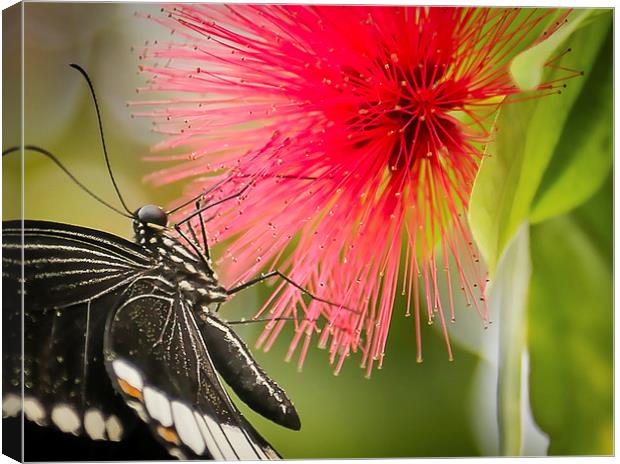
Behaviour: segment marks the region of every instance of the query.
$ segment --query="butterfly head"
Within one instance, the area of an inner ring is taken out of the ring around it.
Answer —
[[[145,205],[137,210],[134,214],[136,220],[145,226],[159,229],[167,227],[168,218],[167,214],[163,209],[158,206],[154,205]]]

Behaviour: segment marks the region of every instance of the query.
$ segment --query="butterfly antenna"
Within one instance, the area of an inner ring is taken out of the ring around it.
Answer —
[[[80,72],[85,79],[89,87],[96,111],[100,135],[106,164],[109,175],[117,196],[125,210],[133,217],[131,210],[127,206],[121,194],[112,171],[106,147],[100,111],[93,84],[92,84],[91,80],[85,70],[79,65],[72,63],[70,66]]]
[[[53,162],[85,192],[97,201],[125,217],[133,218],[133,215],[129,215],[104,200],[89,189],[72,174],[60,161],[57,157],[50,152],[42,148],[31,145],[24,145],[24,150],[40,153],[48,158]],[[2,151],[2,157],[11,153],[21,151],[21,147],[15,146]]]

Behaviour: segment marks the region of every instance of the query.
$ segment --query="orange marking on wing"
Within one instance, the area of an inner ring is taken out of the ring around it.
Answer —
[[[138,389],[134,387],[124,380],[119,378],[118,383],[121,389],[128,395],[137,399],[142,400],[143,398],[141,390]]]
[[[161,426],[157,426],[157,430],[158,434],[166,441],[177,445],[181,444],[178,436],[174,430]]]

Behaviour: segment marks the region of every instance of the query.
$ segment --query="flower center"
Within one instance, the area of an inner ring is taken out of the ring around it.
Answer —
[[[445,118],[445,112],[455,108],[459,102],[446,103],[442,98],[442,81],[446,73],[447,67],[445,63],[438,64],[430,61],[411,66],[401,66],[395,69],[395,83],[398,84],[397,103],[393,111],[386,112],[386,116],[397,129],[390,151],[389,160],[389,169],[395,172],[412,169],[414,163],[418,160],[435,156],[444,145],[443,139],[457,130],[456,125]]]
[[[462,139],[461,129],[447,113],[463,108],[463,86],[447,76],[448,66],[444,63],[435,63],[427,59],[424,63],[415,64],[401,63],[387,68],[381,90],[359,105],[357,115],[349,121],[350,128],[356,130],[359,136],[355,139],[353,148],[357,150],[363,147],[367,148],[381,139],[379,155],[387,153],[387,168],[395,174],[404,170],[411,170],[416,162],[423,159],[431,159],[444,150],[459,146]]]

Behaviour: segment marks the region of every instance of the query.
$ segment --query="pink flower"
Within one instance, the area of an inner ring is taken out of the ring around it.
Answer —
[[[216,170],[233,170],[235,176],[216,194],[221,198],[252,184],[236,204],[224,204],[207,225],[213,243],[234,237],[224,257],[231,284],[244,281],[265,269],[280,269],[316,294],[344,306],[310,301],[286,281],[278,284],[266,305],[272,318],[295,315],[298,319],[289,357],[299,350],[300,367],[314,336],[329,350],[337,373],[351,352],[361,351],[363,368],[382,365],[395,299],[406,297],[406,315],[412,314],[419,362],[422,358],[421,324],[439,319],[451,360],[452,356],[446,320],[456,318],[452,293],[458,286],[485,322],[489,319],[484,293],[486,280],[463,218],[495,111],[505,96],[519,92],[508,73],[509,59],[525,47],[524,40],[550,12],[518,9],[240,5],[182,5],[165,12],[157,21],[171,28],[178,40],[149,47],[143,54],[149,64],[140,68],[152,78],[145,91],[185,91],[189,97],[140,103],[161,105],[165,109],[138,113],[157,119],[157,129],[169,137],[157,149],[177,149],[178,155],[155,155],[156,160],[180,162],[155,174],[153,180],[164,183],[200,176],[194,190],[203,189],[224,176],[206,176]],[[270,322],[259,341],[268,350],[286,321]],[[448,287],[447,302],[440,295],[438,280],[445,279]],[[555,94],[555,83],[538,88]]]

